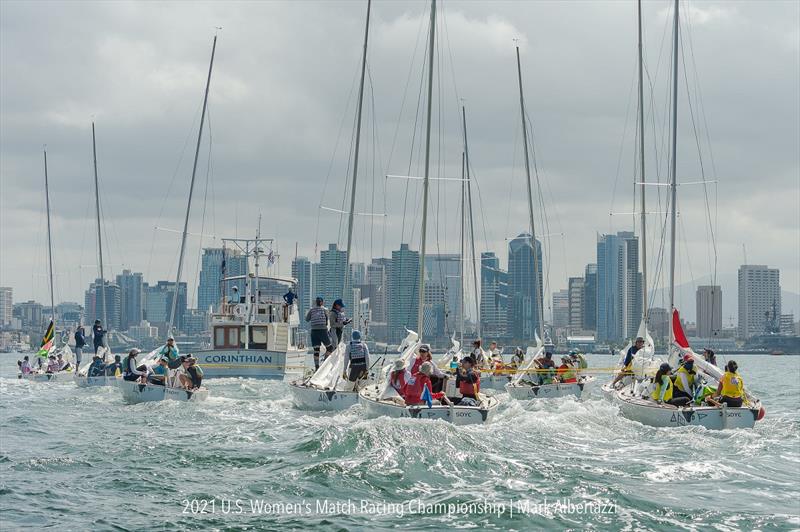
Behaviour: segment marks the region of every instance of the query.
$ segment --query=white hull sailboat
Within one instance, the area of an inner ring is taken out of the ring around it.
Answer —
[[[110,376],[95,376],[91,377],[84,375],[76,374],[74,377],[75,384],[79,387],[85,388],[86,387],[93,387],[110,386],[114,387],[118,385],[118,383],[122,381],[122,377]]]
[[[434,405],[430,407],[424,404],[420,405],[404,405],[382,399],[380,386],[376,384],[369,386],[359,393],[359,402],[364,409],[366,417],[371,418],[384,417],[441,420],[457,425],[469,425],[482,424],[491,422],[499,404],[498,398],[492,397],[483,397],[478,406],[440,405]]]
[[[197,402],[206,400],[209,396],[209,390],[203,387],[197,390],[187,390],[183,388],[149,384],[143,384],[136,381],[119,380],[118,387],[121,391],[123,400],[129,404],[136,404],[146,402],[152,402],[169,400],[186,402],[187,401]]]
[[[533,384],[515,383],[508,383],[505,388],[511,398],[518,400],[547,399],[572,396],[580,399],[583,395],[588,386],[593,384],[595,380],[595,376],[580,376],[577,383],[554,383],[537,385]]]

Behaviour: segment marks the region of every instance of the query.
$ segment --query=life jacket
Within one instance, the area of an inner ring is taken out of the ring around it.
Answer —
[[[693,386],[696,374],[694,371],[690,372],[683,366],[680,366],[676,373],[675,386],[681,391],[686,393],[690,393]],[[685,374],[689,388],[688,390],[683,388],[682,381],[680,377],[681,374]]]
[[[723,376],[720,382],[722,383],[722,395],[731,398],[739,398],[743,397],[743,381],[739,374],[726,371]]]
[[[310,328],[315,329],[326,329],[328,324],[327,311],[325,307],[321,306],[317,306],[310,309],[308,313],[309,317],[308,321]]]
[[[423,373],[419,373],[413,377],[415,377],[414,383],[406,383],[403,394],[406,404],[418,404],[422,402],[421,397],[426,384],[432,391],[431,381],[429,377]]]
[[[125,363],[125,369],[123,373],[126,377],[134,374],[133,370],[136,366],[136,358],[131,356],[127,356]]]
[[[558,374],[560,378],[561,382],[568,383],[572,383],[577,382],[577,377],[575,369],[565,364],[558,368]]]
[[[421,358],[416,358],[412,366],[411,371],[411,375],[415,375],[419,373],[419,369],[421,366],[425,361]]]
[[[391,385],[400,395],[404,395],[405,390],[406,386],[405,375],[405,369],[395,370],[391,373],[390,380]]]
[[[350,352],[349,355],[351,364],[366,364],[366,351],[365,344],[360,341],[351,341],[349,345]]]
[[[332,309],[331,312],[335,319],[330,321],[332,321],[331,326],[335,328],[340,329],[345,326],[346,316],[344,312],[340,309]]]
[[[462,395],[476,397],[479,391],[480,387],[480,373],[473,370],[473,375],[476,379],[474,383],[470,383],[463,379],[459,381],[459,390]]]
[[[672,399],[673,393],[673,386],[672,379],[667,376],[667,388],[663,400],[668,401]],[[657,383],[654,391],[652,392],[651,397],[652,399],[658,401],[661,397],[661,393],[662,383]]]

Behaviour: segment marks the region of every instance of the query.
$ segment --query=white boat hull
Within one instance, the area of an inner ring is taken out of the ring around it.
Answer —
[[[300,376],[305,368],[306,356],[306,350],[293,349],[285,352],[249,349],[250,350],[242,349],[238,350],[214,350],[200,351],[193,353],[204,372],[204,378],[238,377],[264,379],[282,379],[287,375]]]
[[[71,382],[74,375],[72,372],[60,372],[56,373],[32,373],[24,375],[19,373],[18,378],[22,380],[27,380],[35,382]]]
[[[109,386],[116,387],[122,379],[121,377],[109,376],[97,376],[91,377],[84,375],[76,375],[74,378],[75,382],[78,387],[94,387]]]
[[[505,389],[509,394],[509,396],[517,400],[547,399],[572,396],[580,399],[587,386],[592,384],[595,379],[593,376],[582,377],[581,382],[573,383],[557,383],[538,385],[533,385],[522,383],[510,384],[506,385]]]
[[[388,401],[377,400],[380,394],[379,385],[372,385],[359,392],[358,400],[364,409],[366,417],[370,418],[385,417],[441,420],[458,425],[471,425],[482,424],[491,422],[499,403],[497,399],[493,397],[486,398],[483,406],[470,407],[466,406],[459,406],[435,405],[430,408],[426,405],[405,406]]]
[[[496,375],[488,372],[482,372],[480,382],[480,390],[490,390],[504,391],[506,386],[511,380],[509,375],[500,374]]]
[[[175,388],[149,384],[141,384],[137,382],[121,380],[117,385],[120,390],[124,401],[131,404],[169,400],[180,401],[202,401],[208,399],[209,391],[205,388],[201,388],[196,391],[190,391],[180,388]]]
[[[614,402],[619,406],[620,412],[624,417],[648,426],[661,427],[701,426],[713,430],[747,428],[753,428],[759,415],[760,404],[754,408],[742,407],[716,407],[702,406],[678,407],[664,404],[660,405],[651,400],[635,397],[628,387],[621,391],[617,391],[614,395]]]
[[[306,410],[337,411],[341,411],[346,410],[358,403],[358,392],[352,391],[338,391],[322,390],[306,384],[303,380],[298,380],[289,384],[289,388],[292,394],[293,403],[296,408]]]

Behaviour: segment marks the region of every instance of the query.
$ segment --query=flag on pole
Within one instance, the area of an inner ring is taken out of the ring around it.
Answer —
[[[42,357],[48,357],[49,352],[53,345],[54,333],[54,323],[52,319],[51,319],[49,324],[43,337],[37,356]]]
[[[423,392],[421,398],[423,401],[427,403],[429,409],[430,408],[432,407],[432,395],[430,390],[427,384],[426,385],[425,383]]]

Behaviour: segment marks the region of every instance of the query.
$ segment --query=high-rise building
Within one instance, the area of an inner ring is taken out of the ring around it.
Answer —
[[[720,334],[722,327],[722,291],[720,286],[712,285],[703,285],[697,287],[696,296],[696,314],[697,336],[701,338],[713,338]]]
[[[416,330],[418,325],[419,271],[419,252],[410,250],[408,244],[401,244],[400,249],[392,252],[392,261],[389,273],[389,288],[387,301],[388,333],[390,341],[401,341],[405,336],[405,328]]]
[[[312,281],[312,265],[307,257],[296,257],[292,262],[292,275],[297,281],[296,293],[298,297],[297,302],[301,328],[306,328],[305,316],[312,303],[312,297],[317,297],[312,295],[313,286]]]
[[[603,235],[598,238],[597,247],[597,277],[598,281],[597,298],[597,338],[601,341],[619,342],[636,335],[642,316],[642,279],[639,270],[639,253],[638,238],[631,232],[619,232],[615,235]]]
[[[370,294],[370,307],[373,322],[386,323],[387,317],[386,299],[388,290],[388,274],[391,264],[391,259],[385,258],[375,258],[367,267],[367,276],[366,283],[372,287]]]
[[[423,315],[423,329],[422,336],[427,342],[441,344],[443,339],[447,338],[447,333],[452,331],[445,331],[446,311],[446,292],[443,286],[434,281],[427,281],[425,284],[425,294],[424,292],[425,305]]]
[[[103,321],[105,312],[105,319],[103,326],[108,330],[115,330],[117,331],[121,329],[121,301],[122,295],[120,287],[118,285],[107,280],[103,281],[96,279],[85,293],[85,319],[88,325],[93,324],[95,320],[99,320]],[[101,299],[101,293],[105,294],[105,306],[104,308]],[[100,286],[102,281],[105,286]]]
[[[544,337],[542,326],[539,321],[539,310],[543,302],[537,299],[537,295],[543,295],[542,268],[542,251],[540,242],[536,240],[536,257],[538,269],[538,291],[534,282],[534,254],[530,233],[523,233],[509,242],[508,267],[508,286],[510,302],[508,316],[508,330],[513,338],[521,341],[534,339],[534,334],[537,330],[540,337]]]
[[[244,295],[245,280],[228,282],[223,286],[222,277],[244,276],[248,274],[247,258],[237,249],[217,248],[204,248],[202,258],[197,295],[197,308],[206,312],[210,309],[214,311],[218,310],[222,298],[221,289],[226,290],[228,298],[232,295],[231,287],[236,286],[240,294]]]
[[[134,325],[139,325],[143,318],[143,310],[144,296],[143,287],[144,285],[142,273],[132,273],[131,270],[123,270],[122,273],[116,276],[116,284],[120,287],[121,293],[121,304],[120,329],[125,330]]]
[[[168,281],[158,281],[156,285],[152,286],[145,284],[144,288],[145,298],[145,310],[144,308],[145,319],[158,328],[161,336],[168,334],[167,328],[171,315],[173,302],[173,298],[175,293],[175,283]],[[181,282],[179,285],[177,305],[175,312],[175,317],[173,326],[182,331],[184,324],[183,320],[187,307],[187,286],[185,282]]]
[[[457,254],[435,254],[427,255],[425,260],[426,284],[431,283],[442,286],[444,299],[443,310],[445,317],[445,325],[446,331],[451,332],[457,328],[460,319],[459,312],[461,300],[461,257]],[[475,307],[467,306],[468,314],[470,309]]]
[[[780,315],[779,328],[781,335],[791,336],[795,335],[795,328],[794,313]]]
[[[71,328],[79,324],[83,323],[83,308],[78,302],[63,302],[56,305],[56,313],[58,322],[61,324]]]
[[[562,329],[568,327],[570,321],[569,308],[569,289],[563,289],[552,293],[552,319],[553,327]]]
[[[568,301],[569,325],[570,333],[573,334],[583,330],[584,316],[583,317],[584,301],[585,279],[582,277],[571,277],[568,281]]]
[[[0,327],[5,326],[10,324],[13,316],[13,288],[9,287],[0,287]]]
[[[209,315],[207,310],[197,309],[187,309],[183,318],[183,330],[184,334],[193,336],[202,334],[208,332],[210,329]]]
[[[23,328],[38,328],[43,327],[45,318],[49,323],[50,315],[50,307],[45,311],[43,305],[30,299],[29,301],[18,303],[13,305],[13,317],[19,319],[20,323]]]
[[[779,317],[781,313],[781,300],[780,273],[778,269],[769,268],[765,265],[741,265],[738,272],[738,309],[739,337],[744,340],[755,335],[764,334],[769,330],[780,327],[774,323],[779,321]]]
[[[582,312],[583,316],[583,329],[586,331],[597,331],[597,264],[588,264],[585,269],[584,278],[584,283],[583,306]]]
[[[366,276],[366,265],[363,263],[350,263],[349,266],[351,286],[357,285],[361,285],[365,284]]]
[[[667,343],[670,332],[670,314],[667,309],[658,307],[653,307],[648,310],[648,330],[654,340],[663,343]]]
[[[344,285],[347,260],[347,252],[338,249],[337,244],[330,243],[328,249],[320,252],[320,262],[315,273],[315,284],[317,288],[315,296],[320,295],[324,298],[325,304],[329,309],[334,300],[341,298],[348,308],[352,308],[352,297],[347,297],[344,293]]]
[[[508,333],[507,329],[509,300],[508,293],[508,273],[500,268],[500,261],[494,252],[481,252],[481,286],[480,318],[483,337],[493,338],[506,337]]]

